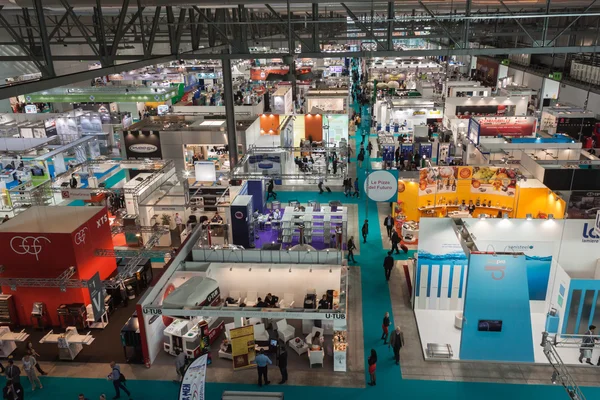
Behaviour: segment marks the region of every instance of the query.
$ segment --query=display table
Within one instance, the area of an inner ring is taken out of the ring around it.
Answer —
[[[402,225],[402,229],[401,233],[402,239],[405,243],[413,243],[418,240],[419,230],[419,226],[417,222],[411,221],[407,221]]]
[[[25,333],[23,329],[21,332],[11,332],[9,327],[3,325],[0,329],[0,357],[6,358],[17,348],[16,342],[25,342],[29,336],[29,334]]]
[[[90,345],[93,343],[94,339],[89,332],[85,335],[80,335],[75,327],[69,326],[64,334],[56,334],[51,331],[42,338],[38,343],[54,343],[58,344],[59,354],[59,359],[64,360],[74,360],[76,356],[80,353],[83,348],[83,345]]]
[[[301,338],[297,337],[292,339],[288,342],[288,346],[294,350],[298,355],[301,355],[308,352],[309,348],[309,347]]]

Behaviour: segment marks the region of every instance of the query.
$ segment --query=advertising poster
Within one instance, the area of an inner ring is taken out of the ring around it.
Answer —
[[[57,130],[55,122],[55,119],[49,119],[45,121],[46,138],[47,137],[57,136]]]
[[[588,219],[595,218],[597,211],[600,210],[600,191],[572,191],[567,208],[568,219]]]
[[[534,353],[528,283],[525,258],[524,254],[474,253],[469,257],[464,314],[460,351],[460,360],[480,360],[518,362],[534,362]]]
[[[236,328],[230,330],[233,364],[234,370],[254,366],[255,356],[254,327],[252,325],[244,327]]]
[[[421,169],[419,172],[419,195],[451,193],[456,193],[459,185],[459,181],[470,179],[472,175],[472,171],[471,167],[465,167],[446,166],[442,167],[436,167]]]
[[[208,355],[205,354],[194,360],[192,364],[186,370],[180,389],[179,400],[205,400],[205,389],[206,375],[207,359]]]
[[[479,125],[479,136],[495,137],[496,136],[517,136],[521,137],[532,136],[535,132],[536,119],[533,117],[506,117],[504,118],[477,118],[477,122]]]
[[[480,126],[478,122],[473,119],[472,118],[469,122],[468,132],[467,136],[470,141],[476,145],[479,145],[479,136]]]
[[[123,133],[127,159],[133,160],[140,159],[162,159],[162,154],[160,138],[160,131],[128,131]]]
[[[507,168],[483,167],[473,167],[473,174],[471,182],[471,192],[483,195],[489,194],[497,195],[510,196],[514,197],[516,192],[516,187],[518,170]]]

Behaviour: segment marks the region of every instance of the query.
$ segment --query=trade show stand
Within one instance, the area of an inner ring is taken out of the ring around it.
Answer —
[[[214,365],[236,369],[241,366],[232,362],[240,349],[236,342],[242,334],[245,340],[253,340],[257,347],[252,348],[247,366],[252,364],[254,352],[262,348],[268,353],[277,353],[282,346],[288,347],[291,364],[299,363],[300,369],[309,368],[315,364],[338,371],[346,371],[347,331],[346,319],[347,301],[347,271],[341,266],[311,264],[292,266],[277,264],[218,263],[198,262],[194,260],[183,265],[172,264],[170,269],[144,301],[141,307],[144,313],[145,333],[151,362],[162,349],[171,355],[175,342],[190,356],[210,352]],[[323,339],[313,338],[318,330]],[[310,287],[306,287],[306,282],[311,282]],[[163,318],[151,317],[158,314]]]
[[[574,345],[556,348],[566,364],[578,365],[580,337],[574,337],[595,317],[594,309],[582,305],[595,297],[599,289],[597,252],[590,254],[597,243],[590,234],[592,220],[575,220],[483,219],[454,220],[427,218],[420,221],[421,238],[418,247],[418,258],[413,267],[416,280],[413,290],[413,304],[425,357],[431,359],[443,357],[464,360],[548,363],[542,347],[537,344],[545,331],[562,342],[571,340]],[[463,240],[473,240],[472,251],[466,254]],[[508,274],[509,268],[520,273]],[[490,271],[494,279],[489,279]]]

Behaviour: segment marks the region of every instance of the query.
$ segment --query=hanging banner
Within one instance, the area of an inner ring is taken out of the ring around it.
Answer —
[[[205,400],[205,383],[206,379],[207,353],[198,358],[187,368],[180,389],[179,400]]]
[[[233,329],[230,330],[233,363],[233,369],[235,370],[254,366],[255,358],[255,353],[254,330],[252,325]]]

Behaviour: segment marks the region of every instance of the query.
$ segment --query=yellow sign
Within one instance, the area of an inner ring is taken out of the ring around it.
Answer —
[[[254,366],[255,354],[254,329],[252,325],[243,327],[230,329],[233,365],[234,370],[238,369],[251,367]]]

